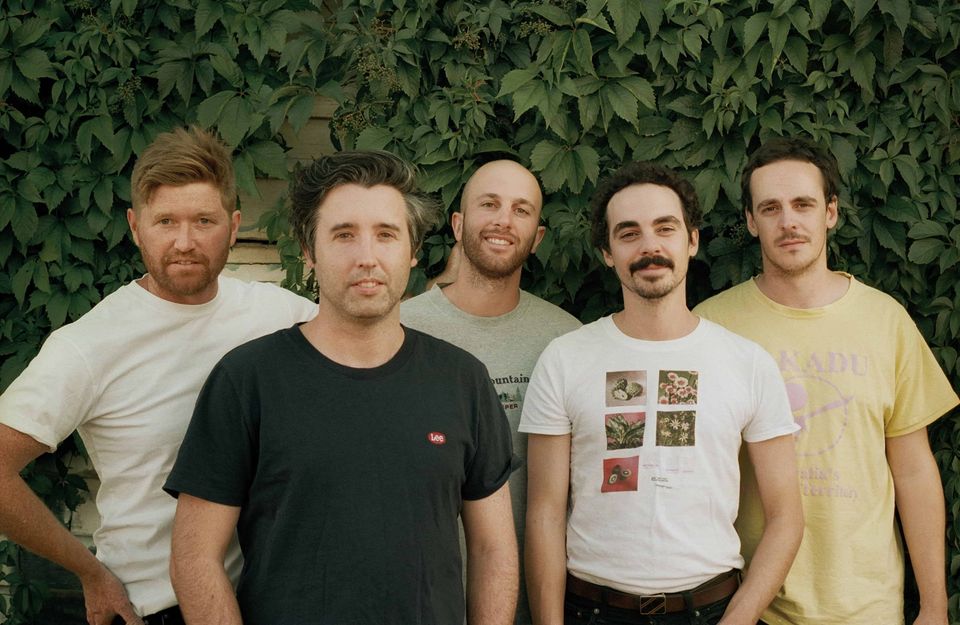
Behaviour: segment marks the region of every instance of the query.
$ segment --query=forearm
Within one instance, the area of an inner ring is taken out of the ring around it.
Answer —
[[[564,619],[563,608],[566,574],[565,515],[549,515],[531,510],[527,518],[524,561],[525,565],[527,590],[532,619],[535,625],[561,625]]]
[[[77,538],[73,536],[26,484],[18,474],[0,476],[0,521],[0,531],[12,541],[32,552],[61,566],[83,580],[106,572],[105,568]]]
[[[929,464],[922,470],[895,479],[896,501],[909,555],[920,595],[921,611],[936,618],[936,622],[947,622],[947,602],[945,572],[945,508],[943,491],[936,465],[931,456]]]
[[[171,578],[180,608],[188,625],[243,625],[234,590],[226,573],[223,563],[212,559],[181,554],[174,554],[171,563]]]
[[[721,622],[722,625],[748,624],[754,625],[772,600],[782,585],[798,550],[802,536],[802,517],[785,515],[767,519],[762,536],[741,586],[732,598]]]
[[[467,622],[471,625],[512,625],[515,615],[519,584],[518,559],[515,539],[511,546],[503,544],[489,548],[472,549],[468,552],[467,581]]]

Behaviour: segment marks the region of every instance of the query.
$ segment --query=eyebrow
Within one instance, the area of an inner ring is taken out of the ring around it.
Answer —
[[[477,200],[488,199],[501,200],[502,198],[497,194],[492,192],[489,192],[478,195],[475,199]],[[534,207],[534,203],[531,201],[524,198],[519,198],[512,203],[517,204],[521,204],[527,206]]]
[[[344,222],[332,225],[329,231],[335,231],[356,228],[358,224],[351,222]],[[397,224],[386,222],[381,222],[374,225],[375,228],[380,229],[387,229],[393,231],[400,231],[401,227]]]
[[[613,235],[625,229],[639,227],[641,226],[636,220],[627,220],[626,221],[618,222],[613,228]],[[653,220],[652,224],[656,226],[666,223],[677,224],[682,224],[681,220],[674,216],[663,216]]]

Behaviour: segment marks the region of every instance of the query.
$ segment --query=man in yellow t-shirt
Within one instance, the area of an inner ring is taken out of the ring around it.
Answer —
[[[947,625],[944,541],[945,516],[943,491],[925,428],[959,403],[957,396],[907,312],[895,300],[843,273],[829,270],[826,257],[827,232],[837,224],[840,179],[835,158],[814,144],[794,137],[769,140],[750,157],[741,180],[747,228],[761,243],[763,273],[702,303],[695,312],[761,344],[776,358],[786,383],[795,420],[802,428],[796,435],[800,481],[806,525],[800,550],[782,589],[762,618],[771,625],[901,625],[903,621],[903,552],[894,514],[898,511],[920,591],[921,609],[915,625]],[[748,559],[760,535],[763,519],[750,466],[746,466],[738,527]]]

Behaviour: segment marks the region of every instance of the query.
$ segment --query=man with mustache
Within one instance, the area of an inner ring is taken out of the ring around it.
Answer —
[[[580,321],[556,306],[519,288],[524,260],[535,250],[545,234],[545,228],[540,223],[542,196],[538,181],[526,168],[511,160],[498,160],[480,166],[463,188],[459,211],[450,216],[454,235],[462,249],[454,282],[442,288],[436,287],[401,304],[401,321],[406,325],[445,340],[473,354],[486,366],[514,432],[512,445],[518,454],[525,455],[527,437],[516,431],[528,380],[538,357],[550,340],[580,326]],[[526,468],[521,466],[510,479],[513,509],[518,542],[522,546],[526,492]],[[521,588],[516,620],[523,625],[531,622],[525,594]]]
[[[624,309],[552,341],[533,370],[519,428],[528,434],[528,504],[525,559],[531,609],[536,625],[593,623],[675,625],[754,624],[783,581],[803,533],[792,434],[797,428],[791,417],[787,396],[773,359],[757,345],[695,315],[687,308],[685,289],[688,264],[699,248],[700,207],[692,185],[671,170],[653,163],[628,163],[600,185],[593,199],[592,238],[621,281]],[[738,453],[743,443],[757,467],[766,526],[752,569],[741,581],[742,556],[734,528],[739,490]]]
[[[414,167],[387,152],[344,152],[319,159],[298,173],[291,195],[292,225],[319,287],[319,313],[313,321],[243,345],[222,359],[206,383],[166,488],[179,496],[171,568],[178,597],[190,624],[305,625],[317,624],[458,625],[467,613],[471,625],[509,625],[514,618],[518,578],[508,479],[513,468],[510,427],[482,364],[465,351],[400,324],[399,305],[420,245],[438,215],[433,201],[417,189]],[[222,553],[236,529],[246,562],[235,596],[227,581]],[[465,607],[457,526],[458,513],[462,519],[469,558]]]
[[[219,277],[240,224],[231,154],[226,147],[208,132],[195,128],[160,134],[138,158],[131,179],[132,205],[126,217],[148,273],[110,294],[80,319],[53,332],[33,361],[0,397],[0,531],[26,548],[78,575],[83,589],[89,625],[183,623],[169,577],[170,536],[176,504],[161,489],[179,447],[201,385],[218,358],[242,342],[307,319],[315,315],[315,304],[278,287]],[[96,500],[102,523],[94,534],[96,558],[52,515],[21,479],[18,472],[38,455],[52,450],[77,429],[101,481]],[[238,551],[234,547],[226,563],[234,579],[239,570]]]
[[[926,427],[958,404],[958,398],[909,314],[892,298],[844,273],[828,269],[827,238],[839,218],[840,175],[833,155],[804,138],[775,138],[763,144],[750,156],[741,181],[744,214],[749,232],[760,240],[763,273],[704,302],[694,311],[762,344],[778,362],[789,391],[794,417],[801,426],[797,441],[806,531],[796,560],[782,590],[762,617],[767,624],[828,625],[859,623],[898,625],[903,623],[904,563],[895,513],[899,516],[921,597],[917,625],[947,625],[944,542],[945,510],[939,473],[928,443]],[[750,465],[744,462],[744,489],[738,528],[749,558],[763,529],[763,515]]]

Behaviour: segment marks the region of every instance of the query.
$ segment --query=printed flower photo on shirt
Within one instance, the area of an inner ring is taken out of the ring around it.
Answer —
[[[624,458],[611,458],[603,460],[603,470],[604,480],[601,487],[601,492],[638,491],[638,474],[639,456],[633,456]]]
[[[675,411],[669,412],[657,411],[656,445],[665,447],[694,446],[695,442],[696,411]]]
[[[659,375],[658,396],[658,404],[665,405],[685,405],[696,404],[698,400],[698,371],[660,371]]]
[[[645,412],[632,412],[630,413],[614,413],[605,415],[605,426],[607,441],[607,449],[612,450],[641,447],[643,443],[645,428]]]
[[[607,407],[632,406],[641,406],[646,404],[647,396],[646,371],[620,371],[606,373],[605,403]]]

